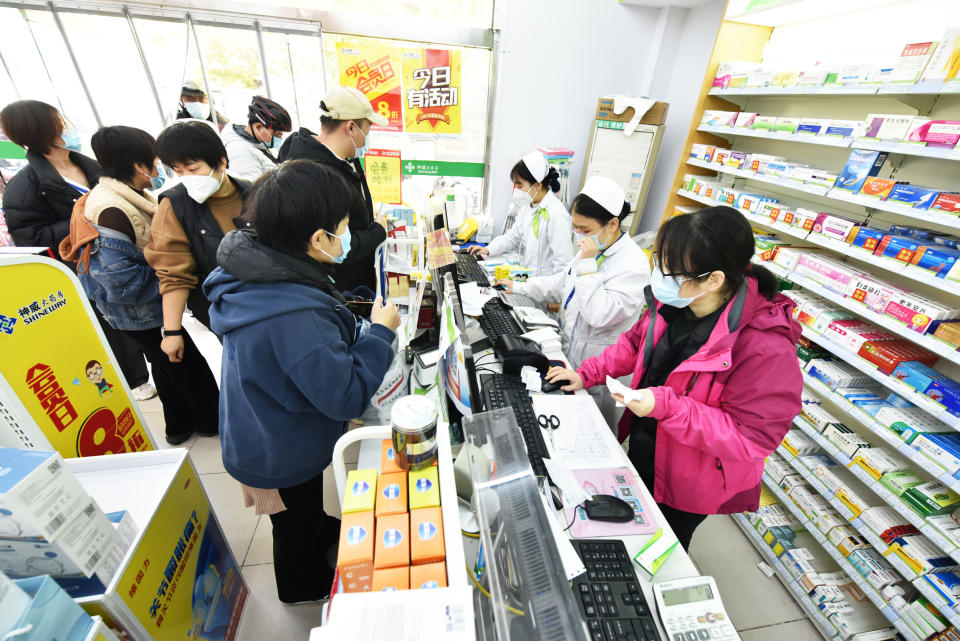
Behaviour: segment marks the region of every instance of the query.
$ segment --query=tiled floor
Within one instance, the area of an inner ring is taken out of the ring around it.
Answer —
[[[310,629],[320,624],[320,607],[316,605],[286,606],[277,599],[272,560],[272,538],[269,518],[256,516],[251,508],[244,508],[238,483],[225,472],[220,454],[219,439],[194,437],[185,444],[195,465],[232,550],[242,568],[250,593],[237,637],[238,641],[307,641]],[[769,578],[756,567],[762,559],[729,516],[714,516],[707,519],[694,536],[690,555],[701,571],[717,580],[728,613],[740,632],[743,641],[819,641],[823,639],[777,578]],[[187,319],[186,325],[219,379],[219,344],[213,336]],[[159,401],[155,398],[140,404],[147,422],[158,443],[165,447],[163,418]],[[331,514],[338,512],[331,476],[324,502]]]

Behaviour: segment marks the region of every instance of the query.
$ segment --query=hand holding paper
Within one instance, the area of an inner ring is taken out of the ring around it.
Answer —
[[[630,388],[611,377],[607,376],[606,383],[609,390],[617,402],[617,406],[622,406],[626,405],[635,415],[642,417],[647,416],[654,408],[654,398],[652,392],[644,388],[636,390]]]

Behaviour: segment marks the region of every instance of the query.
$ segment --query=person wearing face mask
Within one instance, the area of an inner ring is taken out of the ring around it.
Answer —
[[[792,315],[794,302],[778,293],[777,280],[768,270],[750,263],[755,243],[750,224],[738,210],[720,205],[670,219],[660,228],[655,244],[656,263],[645,295],[648,307],[639,321],[603,353],[584,362],[577,370],[557,369],[547,372],[547,380],[568,382],[562,389],[570,391],[604,385],[606,378],[633,374],[630,387],[640,392],[629,404],[619,425],[621,441],[629,435],[629,456],[683,546],[687,549],[696,527],[709,515],[757,510],[765,458],[779,445],[801,407],[802,376],[793,345],[802,332]]]
[[[514,185],[513,202],[519,209],[515,222],[507,232],[491,241],[486,247],[473,246],[468,250],[471,254],[496,256],[509,251],[520,251],[522,255],[522,264],[532,270],[534,276],[550,276],[567,269],[573,257],[573,246],[570,235],[570,215],[555,194],[560,188],[558,171],[549,166],[540,151],[534,151],[525,155],[513,168],[510,175]]]
[[[216,117],[220,115],[213,111],[210,104],[206,93],[194,81],[185,81],[182,86],[180,98],[174,120],[190,119],[208,122],[219,132],[221,128]]]
[[[278,163],[274,150],[279,147],[281,134],[291,131],[291,121],[289,113],[277,103],[262,96],[254,96],[248,110],[248,123],[246,127],[236,124],[225,127],[221,134],[228,156],[231,175],[253,182]]]
[[[373,252],[386,238],[387,221],[383,215],[374,215],[372,198],[360,160],[367,149],[372,125],[385,126],[388,121],[374,110],[364,94],[352,87],[334,87],[321,103],[321,132],[317,135],[305,127],[285,138],[278,155],[280,161],[299,159],[311,160],[333,168],[345,179],[355,195],[350,208],[349,226],[352,238],[352,249],[342,265],[335,269],[334,277],[341,291],[353,291],[362,286],[374,290],[376,283]]]
[[[185,332],[182,327],[183,312],[188,305],[195,318],[209,328],[209,303],[198,287],[217,265],[216,253],[223,236],[239,226],[248,226],[238,219],[250,187],[250,182],[229,176],[227,152],[219,136],[202,122],[182,121],[170,125],[157,137],[157,152],[162,163],[170,167],[180,178],[179,184],[161,193],[157,212],[151,224],[151,238],[145,249],[146,259],[157,272],[164,316],[162,349],[174,363],[183,357]]]
[[[327,550],[338,542],[340,522],[322,511],[323,471],[330,464],[335,443],[347,431],[350,419],[363,413],[395,357],[393,342],[401,319],[394,304],[376,299],[370,317],[371,324],[363,333],[334,282],[334,273],[350,254],[349,212],[354,200],[354,189],[335,168],[304,160],[284,163],[255,183],[246,208],[254,229],[233,231],[225,237],[218,252],[219,266],[204,283],[204,293],[210,298],[212,326],[224,339],[221,384],[221,440],[225,470],[242,484],[246,505],[255,507],[258,514],[269,514],[273,527],[274,568],[279,600],[290,603],[318,600],[328,595],[335,572],[327,561]]]
[[[571,208],[573,230],[578,243],[578,254],[566,269],[549,276],[530,277],[525,283],[506,280],[496,281],[508,291],[527,295],[536,300],[560,304],[562,348],[573,368],[577,368],[588,358],[599,355],[637,321],[644,302],[643,291],[650,279],[649,262],[643,252],[619,226],[630,210],[624,192],[614,181],[605,177],[595,176],[588,179],[583,190],[574,200]],[[597,387],[589,390],[609,425],[614,426],[622,413],[603,388]]]
[[[71,215],[75,202],[97,184],[102,170],[95,160],[81,154],[81,138],[54,106],[35,100],[21,100],[9,104],[0,111],[0,127],[11,141],[26,149],[27,164],[10,180],[3,193],[3,208],[9,232],[17,246],[48,248],[56,258],[60,243],[69,234]],[[137,400],[146,400],[156,395],[156,390],[149,382],[149,374],[142,352],[135,342],[112,328],[93,305],[98,321]]]
[[[144,130],[122,126],[100,128],[91,139],[91,146],[102,168],[102,175],[97,185],[77,201],[72,214],[70,234],[59,246],[64,259],[78,263],[77,274],[87,294],[111,326],[133,340],[142,350],[151,363],[153,376],[163,409],[167,443],[180,446],[196,431],[203,436],[217,435],[219,390],[207,362],[189,337],[184,335],[184,354],[181,362],[173,363],[161,349],[163,313],[157,275],[146,261],[143,251],[150,238],[150,226],[157,207],[157,199],[146,190],[160,190],[167,178],[159,165],[154,138]]]

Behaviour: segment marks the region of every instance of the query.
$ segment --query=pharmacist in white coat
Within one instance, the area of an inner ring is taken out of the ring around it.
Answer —
[[[646,255],[619,226],[629,212],[624,192],[614,181],[605,177],[595,176],[588,179],[583,190],[575,199],[572,206],[572,228],[578,240],[579,254],[561,271],[551,276],[533,277],[524,282],[497,281],[509,291],[527,295],[536,300],[561,304],[562,349],[570,361],[570,367],[576,369],[585,359],[598,355],[611,345],[638,320],[644,303],[643,291],[650,278],[650,264]],[[616,425],[622,410],[617,408],[606,387],[601,385],[588,390],[611,427]]]
[[[560,189],[559,175],[556,169],[549,166],[540,151],[534,151],[525,155],[512,169],[511,174],[515,189],[513,200],[520,208],[515,222],[507,232],[491,241],[485,248],[471,247],[469,251],[474,254],[496,256],[509,251],[521,251],[523,266],[530,268],[532,276],[543,276],[552,275],[567,268],[573,256],[573,245],[570,232],[570,215],[555,194]]]

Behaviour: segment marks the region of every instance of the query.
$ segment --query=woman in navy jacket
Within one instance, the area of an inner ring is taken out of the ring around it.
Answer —
[[[223,337],[220,418],[224,468],[243,485],[248,506],[255,505],[258,513],[269,513],[273,524],[275,574],[280,601],[291,603],[321,599],[329,593],[334,573],[326,560],[326,549],[339,538],[339,521],[323,513],[322,470],[330,464],[335,441],[347,431],[349,419],[362,415],[394,359],[394,331],[401,322],[395,305],[377,300],[370,315],[372,324],[363,334],[333,280],[334,266],[342,262],[351,247],[348,219],[353,193],[343,178],[326,166],[304,160],[285,163],[256,181],[244,207],[254,229],[229,232],[218,247],[218,266],[204,282],[204,292],[211,303],[211,329]]]

